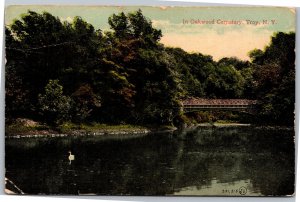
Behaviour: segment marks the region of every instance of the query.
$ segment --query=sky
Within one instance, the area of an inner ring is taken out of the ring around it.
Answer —
[[[128,6],[124,7],[112,6],[46,6],[37,5],[33,6],[27,5],[22,6],[7,6],[5,12],[5,24],[8,25],[12,23],[14,19],[20,18],[20,14],[25,13],[29,10],[40,12],[46,11],[58,17],[62,20],[72,21],[75,16],[80,16],[96,28],[105,31],[109,30],[109,26],[107,22],[108,17],[114,13],[125,12],[133,12],[140,8],[145,16],[151,20],[154,27],[162,30],[163,36],[160,42],[167,46],[172,47],[179,47],[189,52],[199,52],[206,55],[212,55],[216,61],[224,57],[237,57],[244,60],[249,60],[248,53],[255,48],[262,49],[269,44],[270,38],[274,33],[279,31],[286,32],[295,31],[296,16],[295,9],[275,7],[161,7],[140,7]]]

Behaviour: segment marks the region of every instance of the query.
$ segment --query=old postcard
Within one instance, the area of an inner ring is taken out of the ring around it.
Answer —
[[[295,172],[294,118],[295,98],[295,9],[272,7],[192,7],[106,6],[32,6],[6,6],[5,17],[5,48],[6,54],[5,77],[5,165],[6,169],[5,190],[6,194],[95,195],[167,196],[173,195],[204,196],[290,196],[294,194]]]

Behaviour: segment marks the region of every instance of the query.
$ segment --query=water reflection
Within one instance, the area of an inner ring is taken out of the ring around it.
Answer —
[[[204,128],[191,131],[184,131],[173,134],[155,134],[143,136],[97,137],[55,138],[50,140],[44,139],[12,139],[6,140],[6,162],[7,176],[22,188],[25,193],[34,194],[38,193],[51,194],[88,194],[111,195],[242,195],[244,189],[238,190],[243,186],[246,190],[246,195],[283,195],[292,194],[294,190],[294,152],[293,131],[280,131],[254,130],[246,128],[216,129]],[[70,166],[67,152],[71,149],[76,159]]]

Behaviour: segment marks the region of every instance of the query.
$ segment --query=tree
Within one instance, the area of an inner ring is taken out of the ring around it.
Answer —
[[[243,91],[243,97],[249,99],[255,99],[255,93],[254,89],[255,83],[253,77],[254,70],[253,67],[249,66],[250,67],[243,68],[240,72],[244,80]]]
[[[110,17],[108,18],[108,22],[112,30],[113,28],[114,32],[114,33],[117,38],[128,38],[130,35],[131,34],[130,29],[128,17],[123,13],[125,12],[122,12],[118,15],[114,14]]]
[[[106,54],[108,59],[124,69],[125,77],[129,84],[127,91],[131,96],[130,101],[132,108],[131,113],[131,119],[136,123],[170,123],[172,118],[176,113],[176,108],[179,108],[178,102],[179,96],[177,76],[173,68],[175,64],[173,57],[166,53],[162,45],[158,43],[162,35],[160,30],[153,28],[151,22],[143,15],[141,9],[135,12],[127,14],[121,13],[117,15],[112,15],[108,21],[113,31],[112,33],[107,33],[107,44],[110,44],[109,54]]]
[[[38,96],[39,108],[41,114],[46,122],[57,125],[70,118],[69,114],[71,107],[71,99],[67,96],[63,95],[63,88],[58,82],[60,81],[56,80],[49,80],[48,84],[45,86],[45,90],[44,94],[39,94]]]
[[[6,103],[5,107],[6,119],[14,118],[16,116],[25,116],[27,109],[32,107],[30,102],[28,98],[29,90],[23,80],[22,74],[24,70],[22,65],[18,61],[22,58],[22,54],[20,54],[18,50],[19,44],[13,37],[11,31],[6,26],[5,31],[6,39],[5,37],[6,51],[5,77],[5,99]],[[12,51],[15,49],[16,51]]]
[[[158,51],[148,50],[143,50],[143,49],[139,52],[138,57],[135,62],[137,70],[134,78],[133,82],[136,87],[136,96],[134,97],[136,105],[135,111],[140,113],[139,117],[140,121],[145,122],[165,124],[170,124],[173,117],[179,113],[179,103],[178,101],[180,97],[181,89],[179,82],[178,75],[172,70],[172,66],[175,65],[173,58],[164,51],[156,50]]]
[[[16,111],[16,116],[21,115],[21,112],[33,115],[35,114],[38,102],[37,98],[39,93],[41,93],[48,80],[54,78],[58,78],[64,68],[67,57],[68,47],[72,43],[66,40],[69,33],[65,30],[64,26],[59,19],[46,12],[39,14],[29,10],[28,13],[22,15],[20,19],[14,21],[11,25],[7,27],[6,38],[7,42],[6,46],[7,62],[7,74],[9,75],[13,74],[22,78],[22,85],[20,90],[27,92],[25,101],[29,101],[24,103],[25,109],[19,108],[19,115]]]
[[[251,53],[254,69],[254,80],[256,85],[255,88],[257,97],[260,101],[260,113],[262,120],[267,120],[272,123],[287,125],[294,125],[295,93],[295,33],[284,33],[280,32],[275,34],[271,39],[271,43],[263,51],[259,50],[255,50]]]
[[[239,70],[243,70],[241,69],[248,68],[250,66],[250,62],[248,61],[244,61],[239,59],[235,57],[226,57],[224,58],[223,58],[218,61],[218,65],[228,66],[231,65],[236,69]]]
[[[110,27],[113,31],[115,38],[119,40],[119,41],[128,40],[142,40],[144,44],[148,46],[148,48],[153,45],[155,46],[162,36],[162,34],[161,30],[156,29],[152,27],[152,22],[143,15],[141,10],[139,8],[139,10],[135,12],[129,13],[126,16],[122,11],[119,15],[113,14],[110,18],[109,16],[108,22],[110,26]]]
[[[93,70],[95,71],[93,75],[95,76],[93,84],[95,87],[97,94],[101,96],[101,108],[98,109],[98,114],[94,114],[95,118],[101,121],[113,123],[118,123],[130,120],[130,113],[134,104],[133,98],[136,92],[133,84],[129,82],[128,77],[129,75],[125,72],[124,67],[112,61],[107,60],[103,59],[99,67]]]
[[[101,107],[101,99],[99,96],[95,94],[92,88],[89,84],[83,84],[71,95],[72,101],[73,99],[72,110],[72,120],[76,122],[82,122],[87,120],[91,115],[93,111],[100,107]]]
[[[6,28],[6,112],[12,119],[22,115],[38,118],[40,112],[48,123],[56,124],[69,119],[76,122],[91,121],[98,121],[112,123],[171,124],[173,118],[179,114],[180,105],[179,100],[187,96],[213,98],[254,98],[261,101],[260,114],[263,119],[278,123],[292,124],[294,104],[295,51],[295,33],[278,33],[272,37],[271,43],[263,50],[255,50],[250,53],[251,62],[239,60],[238,58],[223,58],[216,62],[211,56],[198,53],[189,53],[179,48],[167,48],[159,42],[162,36],[161,30],[154,28],[150,19],[143,15],[142,10],[129,13],[113,14],[108,20],[111,30],[103,33],[79,17],[75,17],[72,22],[62,21],[58,18],[46,12],[40,14],[32,11],[28,11]],[[62,90],[64,86],[64,95]]]
[[[81,86],[86,83],[93,83],[90,78],[93,78],[94,69],[100,65],[100,52],[98,51],[102,44],[102,35],[101,30],[95,30],[92,25],[86,22],[79,17],[75,17],[71,23],[66,21],[62,22],[58,17],[55,17],[46,12],[40,14],[33,11],[28,11],[28,13],[23,14],[20,19],[14,21],[10,26],[6,27],[6,52],[7,58],[6,73],[11,84],[7,84],[7,90],[10,89],[8,96],[13,98],[7,100],[7,106],[14,106],[14,116],[19,116],[25,114],[37,115],[38,94],[42,93],[44,87],[50,79],[58,79],[64,87],[65,92],[69,95],[73,93]],[[10,86],[14,86],[18,92],[24,92],[22,96],[23,101],[23,105],[16,105],[14,97],[18,96]]]
[[[179,48],[166,48],[166,52],[175,60],[174,65],[170,68],[172,68],[174,72],[177,72],[179,80],[179,82],[182,88],[183,88],[181,93],[183,97],[188,96],[197,97],[201,97],[205,96],[204,87],[204,79],[200,76],[203,70],[203,66],[205,62],[203,61],[209,58],[207,58],[201,54],[190,54]],[[211,62],[208,59],[207,63]]]
[[[205,81],[205,93],[206,91],[208,97],[215,98],[239,98],[242,96],[243,92],[244,79],[240,73],[240,72],[236,70],[233,66],[216,66],[218,67],[214,67],[214,69],[212,73],[210,73]]]

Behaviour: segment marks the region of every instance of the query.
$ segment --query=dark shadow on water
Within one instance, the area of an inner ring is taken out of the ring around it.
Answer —
[[[6,139],[6,176],[15,182],[25,193],[32,194],[42,193],[47,194],[87,194],[110,195],[227,195],[241,195],[239,191],[240,187],[245,187],[248,195],[289,195],[294,193],[294,142],[293,131],[256,130],[249,128],[235,128],[223,129],[202,128],[195,130],[172,134],[171,133],[136,136],[131,138],[119,137],[110,138],[104,137],[70,137],[46,139]],[[75,155],[75,160],[69,165],[69,150]]]

